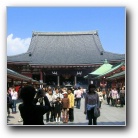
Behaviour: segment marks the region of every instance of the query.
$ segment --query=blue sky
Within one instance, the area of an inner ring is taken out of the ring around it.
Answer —
[[[7,7],[7,55],[14,55],[26,52],[29,46],[33,31],[46,32],[70,32],[87,31],[98,30],[99,36],[103,47],[105,51],[116,53],[124,54],[126,50],[125,38],[126,34],[125,13],[125,7]]]

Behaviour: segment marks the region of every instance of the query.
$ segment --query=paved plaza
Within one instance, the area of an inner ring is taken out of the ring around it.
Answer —
[[[104,100],[101,106],[100,112],[101,110],[101,115],[97,120],[97,126],[126,126],[126,109],[125,105],[124,107],[117,106],[119,107],[114,107],[110,105],[107,105],[107,104],[106,100]],[[81,101],[81,108],[79,109],[78,110],[75,106],[74,109],[74,122],[68,122],[67,124],[60,122],[61,123],[52,122],[48,122],[47,124],[45,117],[46,119],[46,113],[44,116],[44,120],[45,126],[64,126],[62,125],[69,126],[88,126],[88,120],[86,120],[86,115],[84,113],[84,98],[82,98]],[[18,111],[18,106],[20,103],[20,101],[17,105],[17,112],[16,114],[12,114],[11,112],[10,116],[7,119],[7,125],[10,126],[20,126],[24,123],[23,122],[19,122],[20,116],[19,109]]]

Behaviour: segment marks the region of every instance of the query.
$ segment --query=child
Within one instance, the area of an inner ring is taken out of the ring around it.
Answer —
[[[56,99],[55,106],[55,112],[56,122],[60,122],[61,111],[62,109],[62,104],[60,98],[61,97],[57,97]]]
[[[69,104],[69,100],[67,92],[64,92],[63,95],[64,96],[62,100],[62,105],[63,111],[62,109],[63,113],[63,123],[68,123],[68,118]]]

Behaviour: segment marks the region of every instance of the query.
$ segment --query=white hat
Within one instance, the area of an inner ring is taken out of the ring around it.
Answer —
[[[65,95],[63,94],[67,94],[67,92],[63,92],[62,94]]]

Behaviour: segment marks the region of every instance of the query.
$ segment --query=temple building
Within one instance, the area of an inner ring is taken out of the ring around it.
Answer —
[[[20,54],[12,56],[8,56],[7,59],[7,68],[15,71],[21,74],[29,77],[33,79],[47,84],[48,85],[55,85],[59,86],[64,85],[76,85],[78,84],[83,85],[88,83],[87,79],[83,77],[95,70],[102,65],[106,58],[108,62],[113,65],[117,63],[122,63],[120,62],[125,61],[125,54],[121,54],[108,52],[104,50],[100,41],[100,38],[98,34],[98,31],[90,31],[86,32],[33,32],[29,48],[28,48],[27,52]]]

